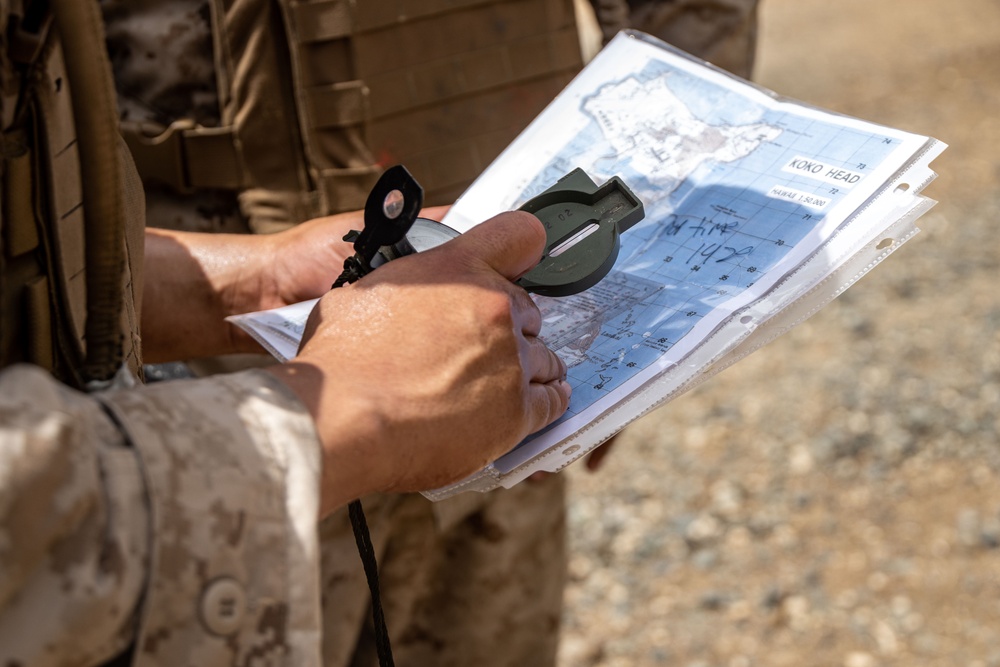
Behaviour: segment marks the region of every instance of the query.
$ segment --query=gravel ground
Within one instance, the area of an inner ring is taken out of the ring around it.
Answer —
[[[1000,6],[996,0],[877,2],[868,0],[764,0],[759,82],[784,94],[863,118],[936,137],[951,146],[933,165],[941,176],[924,193],[942,202],[919,222],[924,231],[853,288],[806,323],[698,388],[626,429],[602,471],[590,476],[581,465],[571,469],[571,582],[567,593],[561,666],[677,665],[683,667],[737,667],[790,665],[1000,667],[1000,291],[997,287],[1000,244],[993,235],[1000,216]]]

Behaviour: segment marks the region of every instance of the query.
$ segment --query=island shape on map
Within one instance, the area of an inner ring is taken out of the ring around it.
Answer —
[[[744,158],[765,142],[774,140],[782,133],[781,129],[765,123],[738,125],[714,125],[697,118],[688,107],[668,86],[669,74],[664,74],[643,83],[631,76],[620,81],[603,86],[592,96],[586,99],[581,108],[594,119],[616,154],[629,156],[632,169],[644,175],[649,185],[656,189],[658,198],[667,196],[686,180],[698,166],[709,160],[721,163],[732,162]]]

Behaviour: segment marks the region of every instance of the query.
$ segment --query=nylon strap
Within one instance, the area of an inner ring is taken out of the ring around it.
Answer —
[[[359,10],[356,3],[345,0],[321,0],[317,2],[299,2],[292,0],[281,0],[280,4],[287,33],[291,69],[303,150],[324,214],[363,208],[369,191],[383,171],[370,152],[365,136],[365,126],[370,115],[367,86],[354,77],[353,55],[346,45],[355,28],[354,12]],[[342,48],[338,53],[343,61],[343,78],[332,79],[330,72],[319,72],[315,65],[316,52],[312,48],[339,43]]]
[[[122,132],[139,172],[146,178],[168,185],[177,192],[188,193],[201,189],[238,189],[249,186],[237,149],[235,131],[230,127],[212,128],[196,127],[192,121],[182,120],[165,127],[123,122]]]
[[[349,81],[313,87],[307,90],[306,101],[309,106],[308,115],[313,128],[342,127],[362,124],[370,114],[368,98],[369,94],[368,88],[361,81]]]
[[[29,147],[22,154],[5,158],[5,166],[2,211],[4,220],[3,231],[4,250],[9,257],[19,256],[36,248],[40,242],[34,218],[33,195],[35,191],[32,176],[32,153]]]
[[[351,4],[346,0],[324,0],[319,2],[297,2],[290,5],[290,17],[293,22],[294,29],[303,43],[309,43],[342,38],[350,35],[353,31],[354,22],[352,17]]]

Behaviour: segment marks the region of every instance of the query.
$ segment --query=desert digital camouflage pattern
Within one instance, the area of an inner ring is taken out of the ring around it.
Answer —
[[[487,494],[465,494],[434,505],[419,495],[366,497],[363,501],[379,563],[382,599],[397,666],[540,665],[555,664],[566,571],[564,477],[552,475],[546,479]],[[330,666],[378,665],[371,628],[368,590],[346,513],[338,512],[320,523],[321,567],[323,590],[324,664]]]
[[[212,41],[209,0],[101,0],[109,53],[114,72],[122,121],[127,125],[164,128],[177,121],[189,121],[194,126],[216,128],[221,122]],[[183,194],[163,184],[146,180],[147,224],[155,227],[205,232],[248,232],[247,220],[240,213],[236,192],[230,190],[203,188]]]
[[[260,370],[88,396],[63,387],[36,367],[14,366],[0,375],[0,663],[6,666],[99,665],[134,644],[134,665],[319,665],[319,642],[316,520],[318,504],[319,447],[309,415],[281,384]]]
[[[591,0],[606,43],[622,29],[633,28],[653,35],[685,51],[745,78],[751,78],[756,47],[758,0]]]

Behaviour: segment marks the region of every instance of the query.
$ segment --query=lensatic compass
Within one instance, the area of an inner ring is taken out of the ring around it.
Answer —
[[[609,273],[619,255],[620,235],[644,217],[643,204],[617,175],[599,187],[582,169],[575,169],[519,208],[538,217],[546,229],[546,248],[538,265],[516,282],[527,291],[546,296],[566,296],[578,293],[596,284]],[[344,240],[353,243],[355,254],[345,261],[344,270],[333,287],[353,282],[388,261],[438,246],[459,235],[457,231],[440,222],[418,216],[423,200],[423,190],[404,166],[397,165],[384,172],[370,193],[364,211],[364,229],[350,232]]]

